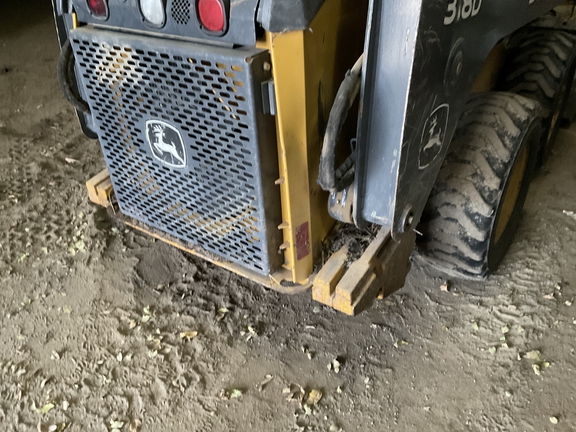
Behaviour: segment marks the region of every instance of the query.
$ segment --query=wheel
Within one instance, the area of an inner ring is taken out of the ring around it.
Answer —
[[[475,279],[484,278],[498,267],[511,243],[517,228],[536,162],[541,135],[541,108],[537,102],[512,93],[491,92],[474,96],[468,103],[454,136],[451,152],[447,155],[422,217],[418,230],[423,235],[417,240],[421,255],[445,273],[459,277]]]
[[[543,131],[541,146],[539,153],[539,164],[544,163],[548,157],[562,120],[572,87],[576,65],[576,37],[569,33],[558,30],[548,30],[542,29],[525,34],[510,52],[506,61],[503,71],[500,89],[504,91],[510,91],[536,101],[542,105]]]

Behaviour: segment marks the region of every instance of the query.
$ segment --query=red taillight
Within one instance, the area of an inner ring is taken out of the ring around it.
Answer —
[[[108,8],[106,0],[87,0],[87,4],[90,11],[95,17],[102,18],[106,18],[108,15]]]
[[[227,21],[226,18],[226,10],[222,0],[198,0],[197,7],[199,20],[205,30],[215,33],[222,33],[226,28]]]

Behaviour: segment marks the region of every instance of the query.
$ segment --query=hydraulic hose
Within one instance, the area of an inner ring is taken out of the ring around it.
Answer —
[[[90,109],[87,103],[82,99],[78,90],[75,72],[75,62],[72,48],[69,38],[63,45],[58,59],[57,74],[59,84],[66,100],[70,103],[80,112],[86,114],[90,114]]]
[[[348,71],[345,78],[340,87],[331,111],[324,138],[322,151],[320,159],[320,165],[318,183],[324,191],[335,192],[343,190],[353,182],[355,173],[355,167],[356,153],[354,152],[339,168],[335,169],[336,149],[340,134],[349,112],[354,102],[360,91],[362,78],[362,70],[364,58],[364,53],[354,65],[352,69]]]

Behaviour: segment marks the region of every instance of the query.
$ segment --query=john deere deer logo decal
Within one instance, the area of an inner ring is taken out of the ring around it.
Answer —
[[[180,132],[173,126],[165,122],[158,120],[150,120],[146,122],[146,136],[151,149],[154,156],[165,165],[174,168],[182,168],[186,167],[186,150]]]
[[[449,106],[446,104],[442,104],[433,111],[426,121],[423,132],[421,143],[419,161],[419,168],[422,169],[426,168],[436,160],[440,154],[446,137],[449,115]]]

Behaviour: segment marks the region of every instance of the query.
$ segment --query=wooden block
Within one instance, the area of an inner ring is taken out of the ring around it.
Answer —
[[[110,206],[110,197],[113,191],[112,183],[109,177],[97,186],[99,202],[100,205],[106,208]]]
[[[348,247],[345,246],[332,255],[319,272],[314,280],[312,294],[315,301],[331,306],[332,302],[332,296],[336,287],[336,286],[344,274],[346,262],[348,258]]]
[[[87,189],[89,198],[93,203],[101,205],[101,200],[98,188],[100,184],[107,181],[110,182],[108,171],[109,170],[105,169],[87,181],[86,184]],[[106,198],[106,203],[108,200]],[[110,185],[111,188],[111,182]]]

